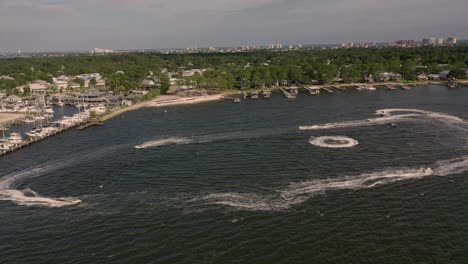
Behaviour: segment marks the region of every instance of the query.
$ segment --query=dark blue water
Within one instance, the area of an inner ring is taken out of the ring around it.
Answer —
[[[466,163],[468,131],[466,124],[438,118],[419,118],[388,124],[300,132],[299,126],[375,118],[374,111],[385,108],[409,108],[443,113],[468,120],[468,88],[451,90],[437,86],[421,86],[409,91],[378,91],[374,93],[347,91],[313,97],[303,93],[296,100],[288,100],[275,93],[270,100],[246,100],[240,104],[224,101],[197,105],[139,110],[119,116],[102,126],[82,131],[72,130],[0,158],[0,188],[6,181],[10,190],[31,190],[46,199],[83,200],[82,204],[59,207],[21,205],[21,201],[10,198],[0,202],[0,263],[466,263],[468,256],[468,167]],[[353,148],[336,149],[322,148],[308,144],[309,138],[330,135],[348,136],[360,142]],[[173,137],[182,141],[176,144],[157,144]],[[132,147],[149,142],[156,146],[137,150]],[[373,179],[360,185],[352,179]],[[424,168],[434,168],[434,173],[424,173]],[[354,186],[338,187],[343,181]],[[378,185],[370,186],[374,181],[380,181]]]

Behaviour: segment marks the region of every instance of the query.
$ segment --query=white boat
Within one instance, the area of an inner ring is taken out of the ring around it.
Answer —
[[[24,141],[20,133],[11,133],[9,138],[8,141],[11,144],[15,146],[20,145],[24,143]]]
[[[39,138],[43,137],[42,130],[43,129],[39,129],[33,128],[32,130],[25,134],[29,137],[32,138]]]

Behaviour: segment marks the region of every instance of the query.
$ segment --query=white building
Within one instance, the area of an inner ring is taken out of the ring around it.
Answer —
[[[28,86],[32,95],[43,94],[45,94],[47,89],[49,88],[49,83],[45,81],[39,80],[37,80],[32,83],[31,82]]]
[[[448,45],[456,45],[457,43],[457,38],[447,38],[446,43]]]
[[[58,89],[66,89],[68,86],[68,81],[62,80],[57,79],[59,78],[52,78],[54,86]]]

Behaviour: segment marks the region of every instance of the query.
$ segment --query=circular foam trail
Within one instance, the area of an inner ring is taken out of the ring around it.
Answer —
[[[324,148],[350,148],[355,146],[359,144],[360,143],[356,140],[352,138],[344,136],[324,136],[322,137],[312,137],[309,139],[309,143],[316,146]]]

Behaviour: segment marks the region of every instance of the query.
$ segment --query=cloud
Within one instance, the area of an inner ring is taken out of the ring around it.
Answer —
[[[362,0],[189,0],[0,0],[0,31],[3,43],[1,49],[14,51],[19,45],[24,50],[84,50],[96,47],[107,47],[116,49],[184,47],[193,46],[219,46],[264,44],[280,42],[287,43],[319,43],[362,40],[387,41],[402,38],[418,39],[430,35],[445,37],[452,35],[460,37],[468,36],[468,30],[464,25],[468,24],[468,18],[464,13],[468,8],[468,0],[451,0],[449,4],[444,0],[400,0],[386,1]]]

